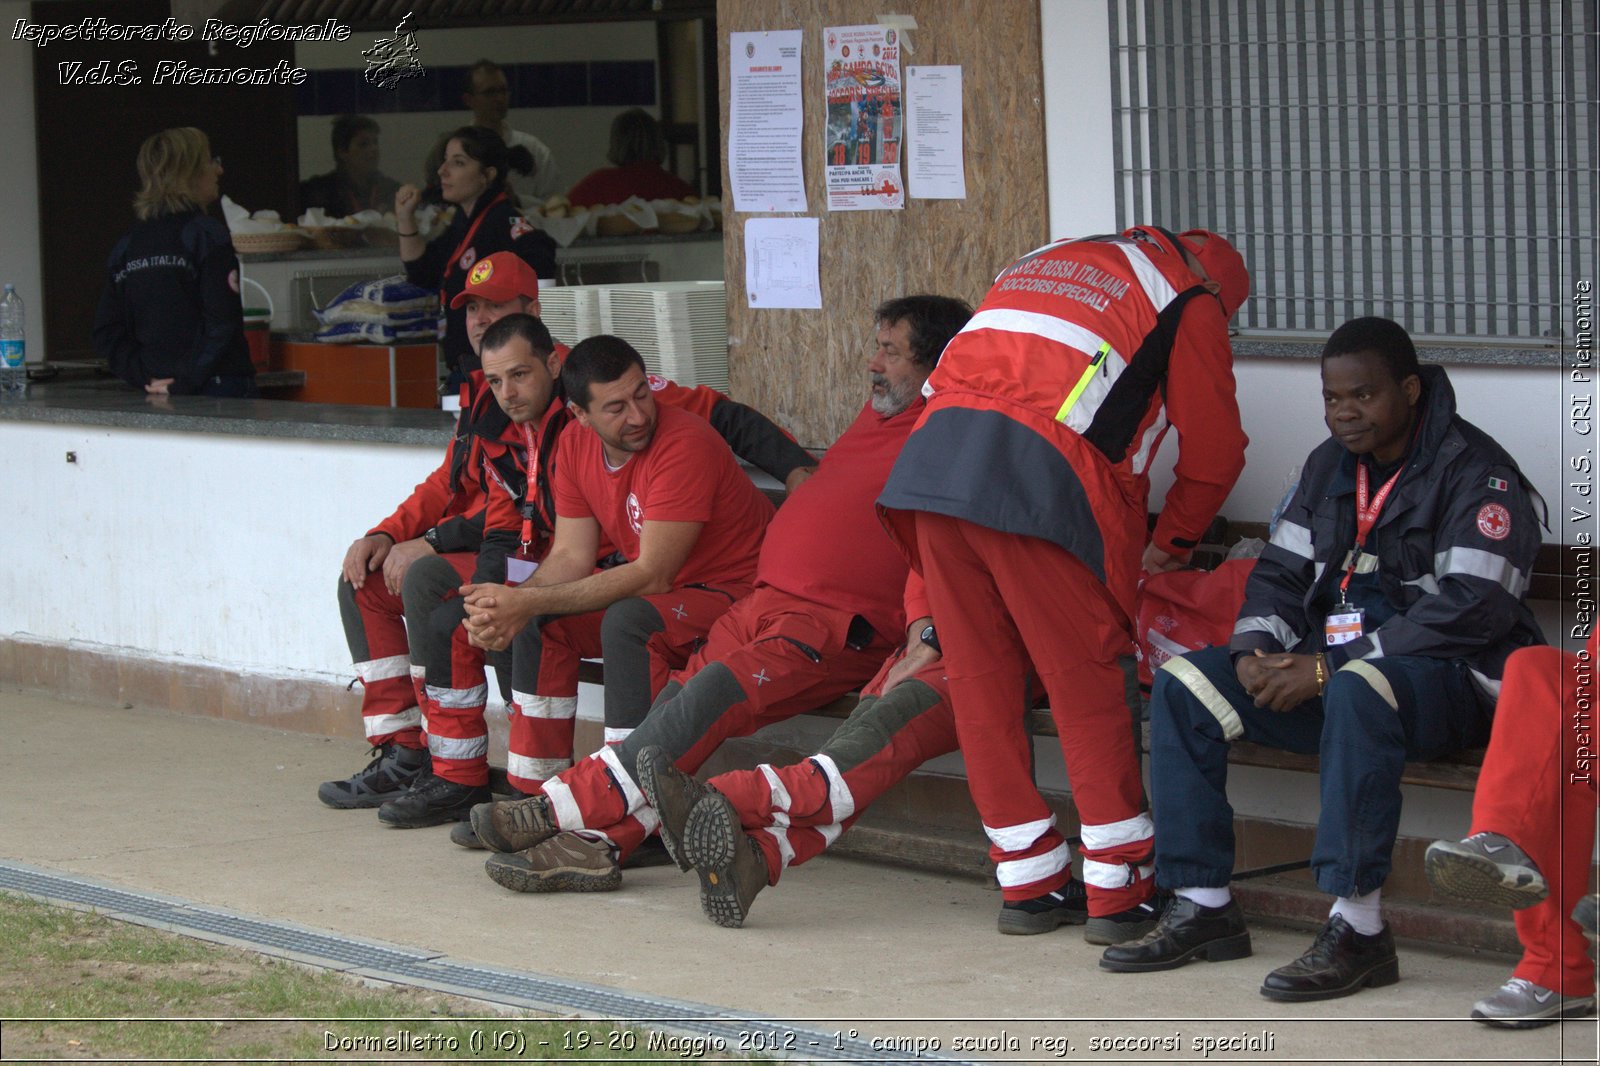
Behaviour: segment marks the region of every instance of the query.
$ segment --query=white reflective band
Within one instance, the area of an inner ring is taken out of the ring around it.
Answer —
[[[626,813],[633,814],[649,806],[642,792],[624,767],[614,747],[606,746],[590,757],[601,761],[612,771],[612,775],[621,789],[627,805]]]
[[[812,756],[812,760],[822,768],[829,785],[829,799],[832,817],[835,822],[842,822],[852,816],[856,810],[853,794],[844,780],[843,775],[832,758],[823,754]]]
[[[1069,867],[1070,854],[1067,846],[1064,842],[1047,853],[1029,858],[1002,861],[996,864],[996,878],[1002,889],[1026,885],[1053,877]]]
[[[422,712],[419,707],[418,714],[420,728],[425,735],[428,732],[429,726],[428,720],[425,712]]]
[[[1188,653],[1193,650],[1177,643],[1164,635],[1150,628],[1145,635],[1145,642],[1153,648],[1158,649],[1170,657],[1177,657]]]
[[[1127,887],[1130,883],[1130,868],[1125,864],[1107,864],[1085,857],[1082,864],[1082,879],[1086,885],[1107,889],[1119,889]]]
[[[1502,681],[1492,678],[1475,669],[1469,669],[1469,676],[1491,701],[1497,701],[1501,691]]]
[[[408,655],[398,655],[379,659],[355,663],[354,668],[362,684],[403,677],[409,677],[411,673],[411,663]]]
[[[1270,541],[1273,545],[1300,557],[1309,560],[1313,558],[1311,531],[1306,527],[1281,518],[1272,533]]]
[[[1219,723],[1225,740],[1232,741],[1241,736],[1244,732],[1241,720],[1233,707],[1201,670],[1185,659],[1175,658],[1163,663],[1160,669],[1172,675],[1200,701]]]
[[[1338,675],[1348,673],[1361,678],[1394,710],[1399,711],[1397,698],[1387,677],[1371,662],[1362,659],[1348,662],[1337,671]]]
[[[1326,564],[1321,561],[1316,561],[1313,566],[1313,584],[1320,580],[1321,576],[1326,568]]]
[[[527,717],[557,720],[572,719],[576,716],[578,697],[549,697],[532,695],[526,697],[520,703],[521,713]]]
[[[994,845],[1004,851],[1011,852],[1021,851],[1029,847],[1035,842],[1056,823],[1056,817],[1052,814],[1048,818],[1012,826],[995,828],[985,825],[983,830]]]
[[[621,728],[605,727],[603,733],[604,744],[613,745],[621,742],[627,738],[634,730],[631,728]]]
[[[488,749],[487,736],[466,738],[444,737],[434,734],[428,734],[428,745],[431,755],[437,758],[455,760],[481,759],[485,757]]]
[[[816,831],[822,837],[825,849],[832,846],[842,833],[844,827],[839,823],[835,822],[821,827],[816,827]]]
[[[795,856],[795,852],[788,838],[786,830],[776,827],[766,827],[763,831],[772,837],[776,843],[778,848],[780,861],[780,869],[787,869]]]
[[[654,834],[661,824],[659,815],[652,808],[646,807],[636,812],[634,816],[641,826],[646,836]]]
[[[1300,638],[1286,621],[1278,616],[1274,615],[1265,617],[1259,616],[1240,617],[1235,624],[1232,634],[1239,635],[1254,632],[1264,632],[1272,636],[1285,649],[1291,649],[1297,646]]]
[[[364,733],[367,737],[382,736],[417,727],[423,722],[420,710],[414,707],[400,714],[363,716]]]
[[[1346,554],[1340,565],[1340,572],[1349,571],[1353,556],[1355,557],[1355,574],[1369,574],[1379,571],[1379,558],[1374,554],[1363,551],[1357,555],[1353,549]]]
[[[792,801],[789,793],[774,769],[770,764],[759,764],[758,769],[763,775],[768,783],[771,805],[775,811],[787,812],[790,808]]]
[[[1093,358],[1103,344],[1109,345],[1103,338],[1089,330],[1053,315],[1010,309],[993,309],[976,313],[961,332],[983,329],[1034,336],[1057,343],[1081,353],[1086,361]],[[1109,366],[1114,360],[1119,374],[1126,363],[1113,347],[1106,358]]]
[[[1171,284],[1144,252],[1140,242],[1119,242],[1115,244],[1128,260],[1145,293],[1158,313],[1178,295]]]
[[[1142,813],[1118,822],[1095,825],[1083,824],[1079,827],[1083,851],[1095,851],[1153,838],[1153,823],[1147,814]]]
[[[1156,446],[1168,425],[1164,405],[1158,407],[1155,420],[1141,437],[1140,444],[1130,462],[1131,472],[1138,476],[1144,472]]]
[[[485,703],[487,692],[486,684],[466,689],[454,689],[426,686],[425,691],[428,698],[442,708],[455,709],[465,709],[482,707]]]
[[[1112,387],[1126,368],[1126,362],[1107,346],[1103,356],[1091,355],[1091,359],[1099,358],[1099,366],[1091,362],[1055,416],[1056,420],[1080,434],[1087,430]]]
[[[1521,597],[1526,589],[1529,578],[1508,560],[1499,555],[1479,549],[1462,547],[1452,547],[1434,557],[1434,570],[1437,575],[1462,574],[1494,582],[1498,584],[1514,597]]]
[[[565,781],[559,776],[543,781],[543,793],[547,800],[550,811],[558,827],[564,830],[573,830],[585,828],[582,812]]]
[[[414,664],[410,665],[410,677],[414,683],[420,682],[424,682],[426,677],[426,667]]]
[[[571,759],[554,758],[550,759],[539,759],[508,752],[507,771],[510,776],[539,781],[547,781],[572,766]]]
[[[1440,589],[1438,582],[1432,574],[1425,574],[1415,579],[1402,582],[1403,585],[1416,587],[1426,594],[1437,594]]]

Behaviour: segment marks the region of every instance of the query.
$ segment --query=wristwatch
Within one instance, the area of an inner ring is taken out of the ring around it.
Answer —
[[[924,644],[933,648],[936,653],[942,654],[942,649],[938,641],[934,625],[930,623],[922,629],[919,635],[919,640]]]
[[[422,538],[431,548],[438,552],[439,549],[439,531],[437,527],[432,527],[423,533]]]

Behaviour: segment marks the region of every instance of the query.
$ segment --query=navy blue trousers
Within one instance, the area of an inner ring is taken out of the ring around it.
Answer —
[[[1333,674],[1322,695],[1283,713],[1257,707],[1237,679],[1227,648],[1210,648],[1169,661],[1155,674],[1151,707],[1150,775],[1158,884],[1166,888],[1227,886],[1234,864],[1233,811],[1226,794],[1228,746],[1235,739],[1320,757],[1320,810],[1311,866],[1321,890],[1342,897],[1366,894],[1382,886],[1390,872],[1401,807],[1400,782],[1404,761],[1434,758],[1487,742],[1493,708],[1472,683],[1465,663],[1420,656],[1402,656],[1350,662]]]

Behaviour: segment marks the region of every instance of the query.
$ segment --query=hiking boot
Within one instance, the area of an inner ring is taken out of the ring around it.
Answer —
[[[479,840],[469,816],[452,826],[449,836],[450,842],[465,849],[478,850],[487,850],[486,845]],[[507,795],[512,799],[524,799],[531,795],[505,783],[502,772],[501,782],[503,787],[509,789],[509,792],[502,792],[496,785],[494,779],[494,768],[491,767],[491,778],[489,788],[496,795]]]
[[[1550,1025],[1563,1019],[1584,1017],[1596,1012],[1595,996],[1565,996],[1521,978],[1513,977],[1492,995],[1475,1003],[1471,1015],[1473,1020],[1500,1027],[1524,1029]]]
[[[1085,926],[1084,939],[1088,944],[1104,946],[1126,943],[1140,939],[1155,929],[1166,900],[1159,894],[1130,908],[1109,915],[1088,917]]]
[[[491,855],[486,862],[486,872],[497,884],[517,892],[595,892],[617,890],[621,883],[621,872],[610,845],[570,832],[559,832],[535,846],[515,853]]]
[[[636,869],[676,865],[676,860],[670,855],[658,836],[650,836],[641,842],[621,863],[622,869]]]
[[[392,740],[372,748],[370,753],[373,757],[366,767],[348,779],[324,782],[319,786],[317,794],[320,801],[333,808],[344,809],[376,808],[403,795],[419,776],[432,769],[428,750],[403,747]]]
[[[1081,880],[1072,879],[1059,890],[1021,901],[1005,901],[999,914],[998,927],[1000,933],[1014,935],[1033,935],[1049,932],[1061,925],[1082,925],[1088,920],[1086,890]]]
[[[684,855],[681,840],[684,826],[694,805],[716,790],[674,767],[672,758],[660,746],[650,745],[640,750],[635,762],[635,770],[640,788],[649,804],[660,817],[659,838],[680,870],[686,871],[693,868]]]
[[[420,776],[410,789],[400,796],[383,804],[378,811],[379,821],[400,828],[419,828],[465,820],[474,806],[487,800],[490,794],[487,787],[462,785],[429,773]]]
[[[691,811],[684,825],[681,841],[684,854],[700,877],[702,910],[714,924],[730,928],[742,927],[755,896],[770,883],[767,861],[755,839],[745,833],[737,813],[726,796],[712,789]]]
[[[480,804],[471,811],[471,825],[481,845],[498,852],[511,853],[527,850],[560,832],[544,795],[538,794],[519,800]]]
[[[1425,852],[1425,874],[1435,890],[1457,898],[1494,903],[1514,909],[1522,909],[1543,901],[1549,895],[1547,882],[1528,855],[1512,841],[1498,833],[1480,832],[1458,842],[1436,840]]]
[[[1218,962],[1243,958],[1252,954],[1250,937],[1243,913],[1236,901],[1232,900],[1222,907],[1208,908],[1180,896],[1166,899],[1156,926],[1139,940],[1108,947],[1099,964],[1101,969],[1116,972],[1150,972],[1177,968],[1197,958]]]
[[[1267,998],[1287,1002],[1310,1002],[1350,995],[1364,988],[1383,986],[1399,982],[1400,976],[1392,931],[1386,922],[1379,933],[1368,935],[1358,933],[1343,916],[1337,914],[1330,917],[1310,948],[1299,959],[1268,974],[1260,990]]]

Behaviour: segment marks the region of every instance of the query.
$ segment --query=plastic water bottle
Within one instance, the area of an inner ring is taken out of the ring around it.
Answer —
[[[0,400],[14,400],[25,398],[27,384],[25,361],[25,319],[23,302],[11,284],[6,284],[0,303]]]

